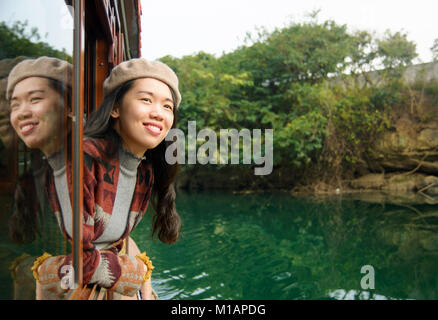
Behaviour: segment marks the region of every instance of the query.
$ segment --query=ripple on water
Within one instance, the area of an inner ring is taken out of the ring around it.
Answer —
[[[435,297],[437,290],[436,275],[429,271],[438,269],[438,259],[421,251],[409,252],[416,248],[413,241],[426,233],[408,233],[419,220],[410,220],[411,214],[405,214],[404,209],[397,208],[397,216],[384,214],[395,208],[344,199],[331,202],[271,195],[232,196],[226,195],[192,194],[179,197],[183,223],[183,235],[179,242],[171,246],[164,245],[158,242],[146,242],[156,265],[152,279],[154,287],[162,299],[337,299],[347,298],[374,299],[387,297],[408,298],[414,288],[425,297]],[[360,290],[361,266],[366,264],[374,264],[379,275],[379,294],[373,297]],[[402,231],[410,237],[396,243],[391,242],[392,235]],[[414,274],[412,270],[413,263],[422,271]],[[401,261],[411,261],[412,265],[399,263]],[[410,226],[408,231],[402,229],[404,225]],[[426,212],[432,208],[418,208]]]

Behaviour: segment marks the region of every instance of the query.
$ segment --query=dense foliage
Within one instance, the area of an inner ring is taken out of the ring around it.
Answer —
[[[403,81],[403,73],[417,55],[415,44],[407,39],[407,35],[399,32],[393,33],[387,32],[381,38],[368,31],[349,31],[347,26],[330,21],[318,22],[317,14],[313,14],[308,21],[290,24],[286,27],[269,32],[261,27],[253,34],[248,34],[244,45],[231,52],[218,57],[204,52],[178,58],[167,56],[161,59],[175,70],[179,76],[183,95],[179,118],[179,127],[187,134],[188,121],[196,121],[197,131],[207,127],[219,133],[219,129],[274,129],[274,170],[287,167],[298,179],[314,176],[321,180],[337,179],[354,176],[366,160],[368,149],[379,133],[391,126],[389,113],[396,108],[411,103],[413,91]],[[37,29],[28,30],[27,22],[15,22],[12,27],[0,22],[0,59],[22,55],[31,57],[46,55],[72,60],[65,52],[57,51],[41,40]],[[436,100],[436,86],[421,88],[426,94],[433,91]],[[436,59],[438,48],[438,41],[431,49]]]
[[[27,20],[23,22],[19,21],[14,22],[10,27],[4,22],[0,22],[0,59],[13,58],[20,56],[33,57],[48,56],[60,58],[71,62],[71,57],[64,49],[61,51],[54,49],[52,46],[45,42],[41,41],[41,37],[36,27],[29,29]]]
[[[180,113],[179,123],[183,130],[187,130],[187,121],[196,120],[198,128],[208,127],[217,131],[221,128],[274,129],[274,169],[291,164],[302,172],[311,167],[313,172],[341,175],[352,168],[363,160],[370,141],[385,128],[389,126],[388,111],[404,103],[402,73],[416,56],[416,45],[407,39],[407,35],[399,32],[393,34],[389,31],[380,38],[367,31],[348,32],[346,25],[340,25],[332,21],[319,22],[314,14],[308,22],[292,23],[286,27],[269,32],[261,28],[255,35],[248,34],[246,44],[229,53],[218,57],[202,52],[180,58],[167,56],[160,59],[175,69],[180,78],[183,97]]]

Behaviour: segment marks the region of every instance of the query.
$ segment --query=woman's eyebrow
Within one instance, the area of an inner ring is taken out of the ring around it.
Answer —
[[[45,90],[41,89],[36,89],[38,90],[32,90],[26,93],[27,96],[31,95],[35,93],[45,93]],[[10,100],[11,101],[19,99],[15,96],[13,96]]]
[[[141,90],[136,93],[138,94],[145,93],[150,95],[153,96],[155,95],[153,93],[148,91]]]
[[[28,96],[29,95],[36,93],[45,93],[45,90],[41,89],[37,89],[39,90],[33,90],[28,92]]]

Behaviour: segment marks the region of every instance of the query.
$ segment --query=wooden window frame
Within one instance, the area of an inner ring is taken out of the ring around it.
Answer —
[[[85,36],[84,32],[85,20],[85,5],[84,0],[74,0],[74,34],[73,57],[73,67],[74,71],[73,82],[73,94],[72,98],[73,112],[72,140],[72,170],[73,184],[72,189],[73,227],[72,234],[72,259],[74,271],[74,278],[75,286],[82,286],[83,282],[83,253],[82,240],[83,195],[83,121],[85,98],[85,72],[84,68],[85,62]]]
[[[111,68],[123,61],[124,57],[124,43],[117,8],[116,0],[97,0],[93,1],[73,0],[74,14],[74,33],[73,62],[74,72],[72,105],[73,109],[72,144],[72,173],[73,181],[72,192],[73,224],[72,247],[73,267],[75,271],[75,286],[83,286],[83,251],[82,243],[83,189],[83,131],[84,117],[99,107],[103,99],[103,83]]]

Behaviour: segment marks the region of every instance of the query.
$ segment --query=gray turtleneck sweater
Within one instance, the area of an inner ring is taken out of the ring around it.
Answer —
[[[129,212],[137,178],[137,170],[140,163],[143,158],[139,158],[122,148],[118,151],[120,167],[116,195],[112,213],[108,223],[102,235],[93,242],[97,250],[107,249],[115,242],[119,240],[123,234],[128,224]],[[48,158],[49,165],[52,167],[53,171],[57,195],[61,208],[61,218],[67,233],[71,238],[72,234],[72,208],[68,188],[65,162],[62,150]]]

